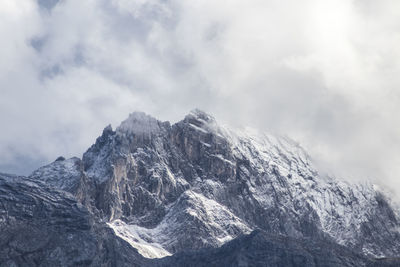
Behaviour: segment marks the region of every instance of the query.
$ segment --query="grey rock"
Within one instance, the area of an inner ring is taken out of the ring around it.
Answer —
[[[141,266],[143,259],[129,244],[115,236],[112,230],[92,216],[90,212],[70,194],[50,187],[43,183],[26,177],[0,175],[0,266]]]
[[[31,179],[44,182],[47,185],[68,192],[72,194],[82,203],[88,204],[90,200],[89,196],[91,191],[93,190],[88,187],[93,187],[93,183],[88,180],[84,172],[83,162],[77,157],[66,159],[64,157],[60,157],[52,163],[42,167],[35,171],[29,176]]]
[[[213,117],[199,110],[194,110],[181,121],[172,125],[139,112],[133,113],[114,130],[108,125],[82,158],[60,159],[35,171],[28,177],[0,175],[0,266],[70,266],[74,265],[109,266],[202,266],[206,263],[212,266],[380,266],[396,266],[400,253],[399,212],[385,195],[370,184],[351,184],[319,172],[309,155],[295,142],[285,137],[269,135],[252,130],[233,130],[219,125]],[[163,259],[147,259],[138,253],[153,257],[175,254]]]
[[[262,231],[256,230],[250,234],[242,236],[218,248],[211,248],[194,251],[184,251],[162,259],[153,261],[151,266],[190,266],[194,267],[207,266],[239,266],[243,267],[247,266],[258,267],[301,267],[306,266],[310,267],[319,266],[329,267],[346,266],[355,266],[359,267],[366,266],[374,262],[361,255],[350,251],[346,248],[333,243],[301,239],[296,239],[286,236],[272,235]]]
[[[96,142],[83,156],[83,160],[88,179],[96,183],[95,203],[105,219],[111,221],[119,219],[130,225],[135,225],[149,229],[163,229],[166,223],[170,226],[162,238],[155,238],[149,242],[166,239],[165,248],[173,254],[184,248],[194,249],[211,246],[215,247],[252,229],[260,228],[269,233],[277,233],[297,238],[308,238],[330,240],[370,256],[395,256],[400,254],[400,241],[398,213],[382,193],[376,191],[372,185],[351,184],[320,174],[309,156],[298,144],[287,138],[248,131],[238,132],[219,126],[213,117],[196,109],[179,122],[171,126],[168,122],[161,122],[142,113],[134,113],[114,131],[107,127]],[[233,220],[222,221],[217,215],[215,220],[200,220],[200,225],[191,220],[190,207],[197,212],[195,198],[187,199],[185,208],[175,209],[185,192],[193,192],[206,200],[201,202],[215,201],[224,210],[231,212]],[[202,223],[209,230],[215,223],[227,225],[239,220],[244,224],[236,231],[220,230],[225,234],[218,236],[223,242],[207,237],[207,231],[200,231]],[[170,218],[179,218],[191,223],[171,222]],[[183,236],[179,233],[192,233]]]

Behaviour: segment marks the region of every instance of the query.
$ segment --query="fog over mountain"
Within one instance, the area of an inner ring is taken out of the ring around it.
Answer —
[[[2,0],[0,4],[0,36],[2,45],[0,52],[0,171],[25,175],[62,155],[68,157],[81,155],[90,146],[104,126],[110,123],[115,127],[133,110],[144,111],[162,120],[178,121],[191,109],[198,107],[214,115],[221,122],[236,126],[250,126],[270,132],[287,135],[299,142],[324,169],[346,179],[361,180],[371,179],[376,183],[380,183],[399,193],[400,153],[400,75],[400,2],[395,0],[369,1],[352,0],[260,1],[224,1],[127,0],[61,0]]]

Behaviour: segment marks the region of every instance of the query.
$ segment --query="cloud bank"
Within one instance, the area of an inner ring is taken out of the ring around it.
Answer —
[[[400,2],[395,0],[370,1],[365,0],[245,1],[230,1],[120,0],[62,0],[27,0],[23,1],[3,0],[0,4],[0,35],[2,46],[0,50],[0,120],[2,127],[0,134],[0,170],[25,174],[62,154],[66,156],[81,155],[108,122],[116,126],[133,110],[141,110],[164,120],[176,121],[196,106],[212,114],[220,121],[235,125],[248,125],[268,131],[285,134],[300,142],[322,165],[328,166],[339,175],[361,180],[370,179],[391,186],[395,190],[400,187],[398,176],[400,172],[400,55]]]

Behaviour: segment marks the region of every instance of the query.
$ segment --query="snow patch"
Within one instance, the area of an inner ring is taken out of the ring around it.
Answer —
[[[196,130],[206,134],[208,133],[208,131],[191,123],[189,123],[189,126]]]
[[[132,247],[136,248],[141,255],[147,258],[160,258],[172,255],[172,254],[163,248],[160,244],[154,242],[148,241],[153,239],[152,229],[149,229],[135,225],[131,225],[127,224],[120,220],[116,220],[107,224],[113,229],[115,234],[129,243]]]

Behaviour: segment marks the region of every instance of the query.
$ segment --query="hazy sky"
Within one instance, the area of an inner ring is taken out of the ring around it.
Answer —
[[[400,171],[400,1],[396,0],[286,0],[235,1],[199,0],[176,1],[172,0],[0,0],[0,171],[25,174],[59,156],[81,156],[109,122],[115,127],[134,110],[144,111],[163,120],[177,121],[192,109],[197,107],[211,113],[220,121],[235,125],[249,125],[263,130],[285,134],[300,142],[319,161],[341,175],[355,179],[371,179],[400,189],[398,175]]]

